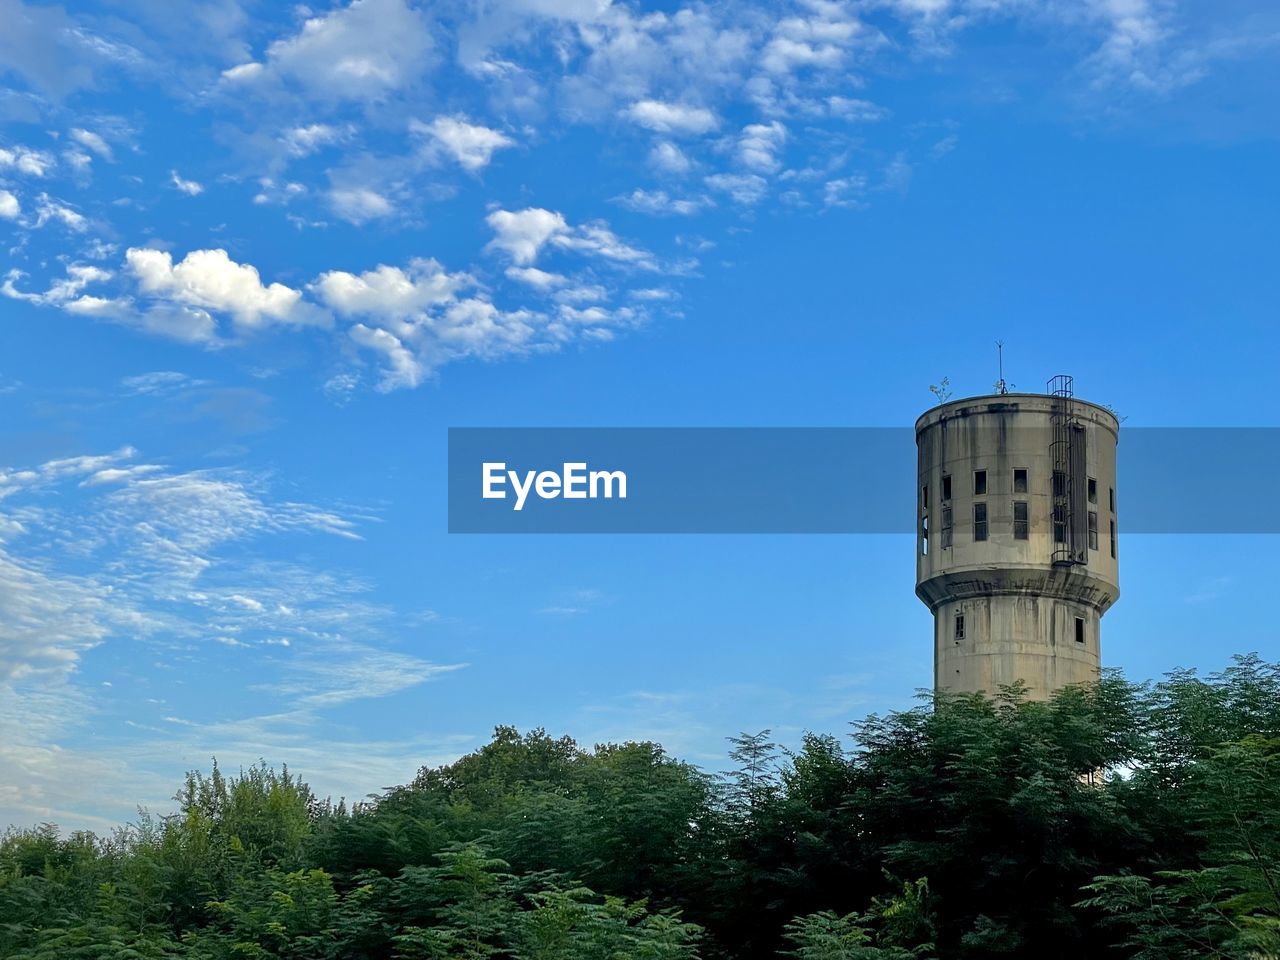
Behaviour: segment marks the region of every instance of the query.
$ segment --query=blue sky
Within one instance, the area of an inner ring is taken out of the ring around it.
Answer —
[[[1261,2],[906,0],[693,5],[564,0],[419,5],[382,0],[310,8],[228,1],[51,6],[0,0],[0,771],[0,821],[106,827],[145,805],[162,810],[188,767],[286,761],[324,793],[358,798],[479,745],[498,722],[570,733],[584,741],[652,737],[699,764],[719,764],[727,734],[770,727],[781,741],[905,705],[931,681],[930,616],[914,596],[911,537],[462,537],[445,533],[445,430],[463,425],[907,425],[933,401],[927,387],[947,375],[960,395],[991,390],[995,339],[1006,341],[1006,376],[1021,390],[1071,372],[1082,396],[1117,407],[1129,426],[1275,425],[1277,151],[1280,12]],[[1265,606],[1278,566],[1269,537],[1122,537],[1122,599],[1104,620],[1104,661],[1142,679],[1181,665],[1217,668],[1237,650],[1280,656]]]

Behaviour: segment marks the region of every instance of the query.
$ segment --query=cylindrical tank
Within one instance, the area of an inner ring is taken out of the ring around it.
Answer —
[[[1104,407],[1070,397],[1069,379],[1059,395],[1012,393],[944,402],[917,420],[918,480],[917,594],[934,613],[935,687],[940,691],[997,693],[1002,685],[1023,681],[1032,699],[1046,699],[1065,685],[1096,682],[1100,673],[1100,618],[1119,596],[1116,497],[1117,417]]]

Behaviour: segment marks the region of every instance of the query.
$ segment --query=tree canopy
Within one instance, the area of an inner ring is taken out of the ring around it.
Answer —
[[[321,800],[287,767],[189,773],[168,815],[147,815],[107,836],[60,833],[54,825],[9,830],[0,841],[0,956],[16,960],[182,958],[194,960],[397,960],[446,958],[532,960],[739,960],[767,957],[837,960],[1114,957],[1147,960],[1280,957],[1280,666],[1246,655],[1211,677],[1180,671],[1155,684],[1134,684],[1113,673],[1093,687],[1065,689],[1047,703],[1030,701],[1016,685],[991,696],[940,697],[911,711],[867,717],[842,736],[808,734],[794,751],[775,746],[767,730],[730,737],[727,771],[711,775],[647,742],[594,745],[501,726],[481,749],[355,806]]]

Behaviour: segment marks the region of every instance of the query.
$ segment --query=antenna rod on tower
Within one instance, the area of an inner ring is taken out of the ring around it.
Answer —
[[[1002,359],[1003,341],[996,341],[998,352],[998,378],[996,386],[998,394],[1004,395],[1008,393],[1008,388],[1005,380],[1003,376],[1003,361]]]

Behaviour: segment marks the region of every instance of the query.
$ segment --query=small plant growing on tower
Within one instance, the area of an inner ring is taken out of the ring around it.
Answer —
[[[948,376],[944,376],[938,384],[930,384],[929,389],[939,403],[945,403],[952,397],[953,393],[950,385]]]

